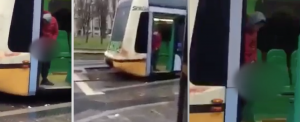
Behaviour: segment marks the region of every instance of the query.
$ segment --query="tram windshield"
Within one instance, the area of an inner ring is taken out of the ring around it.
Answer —
[[[187,4],[187,0],[172,0],[172,2],[171,2],[167,0],[149,0],[149,6],[153,6],[162,7],[171,8],[186,9],[187,7],[186,8]]]
[[[123,41],[123,38],[125,34],[127,22],[128,21],[129,13],[130,13],[132,0],[122,0],[124,1],[120,1],[117,7],[116,15],[115,15],[113,27],[112,32],[111,41]]]

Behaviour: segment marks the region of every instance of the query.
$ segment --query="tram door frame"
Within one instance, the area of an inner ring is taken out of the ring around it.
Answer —
[[[182,58],[181,63],[182,61],[181,68],[182,66],[180,81],[179,91],[177,111],[177,122],[187,122],[188,120],[188,113],[189,115],[188,108],[189,105],[188,100],[189,88],[188,83],[188,79],[187,74],[188,76],[188,71],[186,71],[184,67],[186,67],[188,62],[187,63],[188,48],[187,43],[188,45],[187,38],[188,38],[187,33],[187,28],[188,24],[187,17],[186,15],[184,22],[185,20],[184,31],[182,45]]]
[[[146,75],[148,76],[152,73],[151,66],[152,50],[152,38],[153,30],[153,26],[154,20],[153,22],[154,17],[154,13],[172,14],[178,15],[182,15],[186,16],[187,15],[187,11],[182,9],[168,8],[161,7],[149,6],[149,12],[148,10],[149,15],[148,26],[148,35],[147,46],[147,50],[146,67]]]
[[[31,96],[36,95],[37,90],[39,86],[39,76],[40,72],[39,67],[39,62],[34,56],[30,56],[30,71],[29,82],[28,95]],[[33,22],[34,24],[32,26],[33,30],[32,35],[32,43],[37,40],[36,39],[40,38],[41,30],[41,23],[44,0],[34,0],[33,18]]]

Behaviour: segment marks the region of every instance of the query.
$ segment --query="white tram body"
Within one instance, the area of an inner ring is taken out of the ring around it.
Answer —
[[[151,67],[151,53],[152,37],[153,27],[156,21],[164,21],[168,22],[173,23],[176,16],[186,16],[186,0],[178,0],[172,1],[164,0],[121,0],[118,4],[113,25],[111,40],[110,44],[107,49],[105,53],[106,59],[107,64],[124,72],[138,76],[148,76],[152,74]],[[168,48],[169,51],[165,51],[168,56],[164,59],[166,67],[168,67],[166,72],[172,72],[181,70],[181,55],[176,53],[175,46],[173,45],[178,45],[182,40],[176,41],[170,41],[172,48]],[[164,19],[168,17],[168,19]]]

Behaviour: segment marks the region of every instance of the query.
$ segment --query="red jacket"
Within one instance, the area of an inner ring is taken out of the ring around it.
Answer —
[[[155,51],[159,49],[161,45],[162,38],[160,33],[156,32],[155,31],[155,35],[154,33],[152,39],[153,40],[152,44],[153,42],[152,46],[152,50]]]
[[[44,21],[42,28],[42,37],[49,38],[53,40],[56,40],[58,35],[59,27],[58,29],[58,24],[56,18],[52,16],[51,19],[50,23],[45,23]],[[49,13],[51,12],[46,11],[42,12],[45,14]]]
[[[252,63],[253,61],[257,61],[257,32],[248,30],[247,32],[246,30],[245,39],[245,62],[248,63]]]

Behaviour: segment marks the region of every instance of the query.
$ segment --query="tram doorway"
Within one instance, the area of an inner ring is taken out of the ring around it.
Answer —
[[[156,72],[165,72],[180,71],[181,61],[181,49],[183,36],[184,26],[185,22],[184,21],[185,16],[174,15],[168,14],[164,14],[154,13],[153,16],[153,35],[152,39],[153,43],[152,43],[154,47],[152,49],[152,67],[155,73]],[[161,40],[160,44],[157,49],[156,49],[154,40],[155,41],[157,34],[160,36]]]

